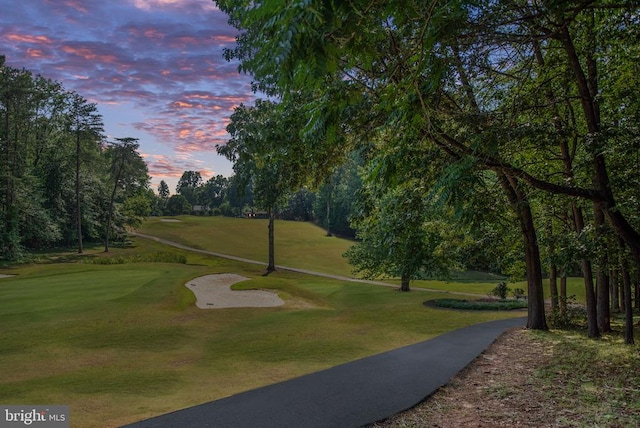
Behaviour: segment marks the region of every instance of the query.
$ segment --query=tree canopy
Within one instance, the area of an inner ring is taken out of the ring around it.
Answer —
[[[630,251],[636,266],[640,265],[640,227],[636,179],[621,153],[638,153],[637,92],[631,70],[636,70],[638,57],[638,8],[633,3],[608,1],[548,3],[443,1],[417,2],[384,1],[324,2],[314,0],[283,5],[276,1],[250,5],[231,0],[216,1],[240,32],[236,46],[226,51],[227,58],[240,61],[240,70],[253,75],[255,88],[284,99],[308,93],[307,122],[303,136],[310,147],[318,140],[335,144],[336,136],[349,135],[348,141],[356,146],[368,145],[373,133],[398,148],[421,141],[449,159],[440,166],[440,177],[462,183],[470,176],[467,172],[483,170],[493,175],[484,177],[503,191],[502,203],[513,211],[519,224],[529,287],[529,327],[546,329],[541,284],[542,276],[537,201],[548,194],[555,205],[564,201],[564,210],[570,210],[575,233],[582,234],[591,222],[600,227],[599,212]],[[594,284],[585,283],[588,299],[590,334],[597,335]],[[588,266],[583,262],[583,275],[590,276]]]
[[[107,218],[106,214],[111,151],[105,147],[102,118],[95,104],[89,102],[76,92],[66,91],[61,84],[26,70],[6,66],[4,57],[0,56],[0,260],[18,260],[33,250],[55,245],[77,245],[79,253],[83,250],[82,238],[97,242],[104,237]],[[113,226],[120,228],[133,220],[131,216],[144,215],[144,211],[131,201],[123,212],[118,205],[126,201],[115,199]],[[140,197],[148,184],[147,178],[121,181],[118,189],[121,195]],[[148,201],[152,198],[147,194],[144,198]]]

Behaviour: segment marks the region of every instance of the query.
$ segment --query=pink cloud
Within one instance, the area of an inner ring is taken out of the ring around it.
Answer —
[[[96,61],[103,63],[111,64],[116,63],[118,59],[117,56],[111,53],[100,52],[100,49],[97,49],[98,46],[91,46],[94,44],[84,43],[83,44],[67,45],[61,47],[62,51],[68,54],[78,56],[85,60]]]
[[[74,90],[98,105],[116,105],[123,110],[107,108],[113,118],[111,123],[105,123],[107,135],[135,134],[141,131],[141,150],[151,151],[145,145],[159,144],[174,151],[174,157],[164,159],[148,158],[151,174],[180,174],[199,165],[190,158],[197,152],[200,159],[215,152],[215,144],[224,144],[228,137],[225,129],[231,112],[240,103],[250,104],[255,96],[250,92],[249,77],[238,74],[236,64],[226,62],[222,56],[222,48],[230,46],[235,42],[236,31],[227,24],[228,17],[215,8],[213,0],[43,0],[20,1],[0,0],[0,7],[10,4],[11,14],[0,14],[0,53],[5,54],[9,65],[26,68],[62,83],[66,89]],[[129,108],[136,110],[127,115]]]
[[[41,35],[16,34],[7,34],[3,36],[8,40],[15,43],[43,44],[49,45],[53,42],[49,37]]]
[[[167,179],[173,181],[180,178],[184,172],[189,170],[194,171],[199,171],[205,180],[216,174],[211,168],[203,167],[202,162],[188,158],[183,159],[175,157],[171,157],[164,155],[157,155],[141,154],[147,164],[150,173],[155,179],[154,181],[158,182],[163,179]]]

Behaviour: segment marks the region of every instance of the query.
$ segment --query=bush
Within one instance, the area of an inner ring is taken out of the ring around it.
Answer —
[[[567,297],[565,302],[560,304],[566,307],[566,311],[562,313],[557,309],[552,311],[547,317],[548,324],[551,328],[567,330],[568,329],[579,329],[585,327],[587,315],[585,307],[575,303],[576,298],[574,295]]]
[[[527,297],[524,289],[520,288],[515,288],[517,289],[512,290],[512,295],[515,299],[519,300],[526,299]]]
[[[490,295],[497,297],[503,300],[507,298],[508,293],[512,290],[507,286],[506,282],[500,282],[490,293]]]
[[[491,301],[483,300],[478,300],[472,301],[460,299],[436,299],[425,302],[425,305],[429,306],[433,306],[441,308],[468,310],[489,310],[493,311],[498,310],[507,310],[522,309],[527,307],[527,303],[521,300],[495,300]]]

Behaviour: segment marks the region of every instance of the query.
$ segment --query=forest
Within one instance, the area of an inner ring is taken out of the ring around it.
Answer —
[[[4,57],[0,55],[0,260],[16,261],[25,258],[31,251],[58,246],[77,246],[78,252],[83,253],[83,240],[103,242],[108,252],[110,240],[123,240],[126,235],[126,227],[134,226],[143,218],[149,215],[153,198],[146,164],[138,152],[137,140],[129,137],[117,138],[113,141],[107,141],[103,134],[103,122],[96,105],[89,102],[78,93],[65,90],[60,83],[32,73],[27,70],[6,66]]]

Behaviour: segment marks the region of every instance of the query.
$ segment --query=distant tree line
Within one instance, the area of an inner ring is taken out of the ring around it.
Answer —
[[[173,193],[166,182],[162,180],[158,186],[152,205],[152,215],[179,215],[186,214],[210,216],[220,215],[234,217],[266,216],[266,211],[255,199],[252,181],[241,183],[238,176],[225,177],[221,175],[215,176],[204,182],[199,171],[184,171]],[[350,238],[355,238],[355,231],[350,224],[355,208],[356,196],[361,186],[361,180],[358,174],[359,158],[355,154],[350,161],[336,168],[327,180],[316,188],[306,187],[287,192],[281,203],[275,209],[276,218],[283,220],[305,221],[314,222],[327,230],[327,234]]]
[[[147,167],[138,152],[137,139],[121,138],[106,142],[103,132],[103,122],[95,104],[89,102],[78,93],[65,90],[60,83],[32,73],[6,65],[4,56],[0,56],[0,260],[20,260],[32,251],[54,246],[77,247],[79,252],[83,252],[83,240],[104,243],[107,252],[111,241],[122,241],[126,235],[125,227],[137,225],[141,218],[150,214],[153,193],[149,186]]]

